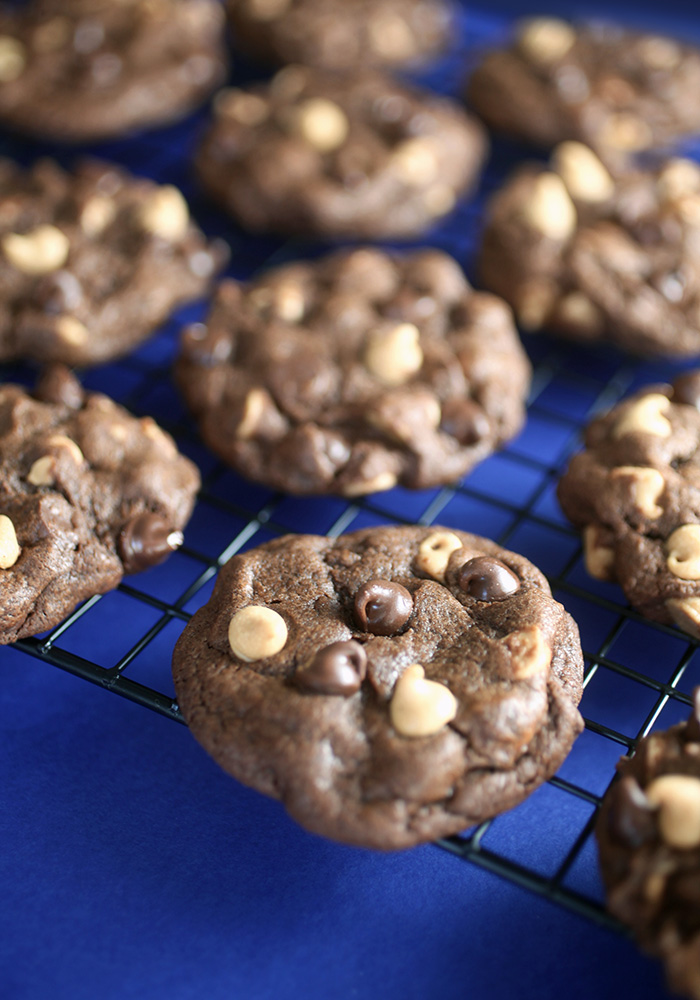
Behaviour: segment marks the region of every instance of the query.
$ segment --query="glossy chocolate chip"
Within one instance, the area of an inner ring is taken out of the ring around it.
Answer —
[[[480,601],[500,601],[510,596],[520,588],[520,580],[505,564],[495,558],[484,556],[470,559],[463,566],[459,572],[458,583],[461,589]]]
[[[34,392],[34,397],[43,402],[63,405],[76,410],[81,408],[84,400],[84,392],[79,382],[67,367],[56,364],[48,367],[43,371],[36,385]]]
[[[676,378],[672,385],[673,391],[672,402],[687,404],[695,407],[700,410],[700,370],[694,370]]]
[[[693,692],[693,708],[687,722],[684,737],[687,742],[700,742],[700,687],[696,687]]]
[[[631,847],[637,847],[655,837],[657,827],[656,812],[649,803],[637,781],[632,776],[624,776],[613,790],[608,817],[608,827],[611,837]]]
[[[172,528],[159,514],[143,513],[135,517],[125,524],[120,533],[118,541],[119,554],[124,566],[124,571],[128,574],[139,572],[159,564],[182,544],[183,537],[181,532]]]
[[[487,438],[490,432],[490,424],[488,418],[481,407],[471,399],[452,399],[445,402],[442,407],[441,428],[444,432],[452,436],[463,445],[468,446]]]
[[[413,605],[413,599],[409,591],[401,585],[385,579],[375,579],[363,585],[356,594],[354,607],[356,620],[362,630],[377,635],[387,636],[398,633],[411,616]]]
[[[293,677],[294,683],[303,690],[321,694],[349,697],[358,691],[366,675],[367,658],[363,647],[357,642],[351,640],[335,642],[319,650],[308,664],[298,670]]]

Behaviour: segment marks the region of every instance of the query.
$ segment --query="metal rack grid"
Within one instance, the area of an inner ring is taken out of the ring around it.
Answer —
[[[243,481],[206,453],[175,392],[168,374],[181,324],[202,317],[203,305],[183,310],[161,333],[126,360],[86,373],[85,386],[106,392],[138,414],[150,414],[175,436],[183,451],[196,460],[203,472],[203,488],[182,548],[162,566],[128,579],[110,594],[88,600],[48,635],[19,641],[15,648],[182,723],[169,672],[171,649],[188,619],[209,597],[218,568],[235,553],[288,530],[333,534],[379,523],[438,523],[486,535],[528,557],[546,572],[555,594],[580,623],[586,661],[585,690],[581,707],[587,727],[558,774],[519,807],[464,834],[441,841],[439,846],[598,922],[619,926],[604,910],[591,835],[596,811],[618,758],[655,726],[668,726],[687,714],[692,688],[700,679],[698,645],[675,629],[648,622],[625,605],[618,587],[593,581],[584,574],[579,536],[563,519],[554,496],[555,484],[587,421],[638,385],[673,377],[684,365],[635,362],[606,347],[582,348],[535,337],[525,338],[535,371],[526,427],[521,436],[455,486],[413,493],[400,489],[351,502],[338,498],[290,498]],[[187,164],[203,115],[175,128],[90,150],[162,181],[175,182],[185,190],[197,218],[211,235],[225,235],[232,247],[231,273],[242,278],[263,266],[319,252],[319,246],[246,237],[209,205],[190,181]],[[449,250],[471,271],[484,199],[525,151],[510,144],[497,143],[481,192],[423,242]],[[453,93],[475,48],[503,33],[507,22],[471,13],[460,42],[442,65],[422,80],[437,89]],[[74,154],[5,137],[2,151],[27,161],[46,151],[69,163]],[[7,379],[31,383],[34,373],[17,366],[4,372]]]

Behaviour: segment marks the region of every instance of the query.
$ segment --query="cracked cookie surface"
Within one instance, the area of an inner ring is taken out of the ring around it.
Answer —
[[[312,831],[349,843],[385,849],[406,847],[457,831],[517,804],[557,769],[583,725],[576,707],[581,695],[582,657],[576,624],[552,596],[543,575],[527,560],[475,535],[434,527],[378,527],[338,537],[286,536],[234,557],[221,569],[212,598],[193,618],[176,644],[172,668],[180,707],[193,734],[224,769],[243,782],[282,801],[291,816]]]

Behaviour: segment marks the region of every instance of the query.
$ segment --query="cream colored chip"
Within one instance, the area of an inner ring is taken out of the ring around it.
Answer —
[[[281,615],[269,608],[261,606],[248,606],[235,613],[230,622],[228,633],[229,642],[234,655],[245,662],[252,662],[272,656],[281,651],[287,642],[287,626]]]
[[[245,401],[241,420],[236,430],[236,437],[242,440],[247,440],[254,436],[267,406],[268,394],[264,389],[254,388],[248,392]]]
[[[84,462],[84,456],[80,448],[77,443],[66,435],[58,434],[53,434],[46,440],[50,447],[62,449],[66,450],[70,455],[75,464],[80,465]]]
[[[700,846],[700,779],[688,775],[676,774],[667,774],[654,779],[645,790],[645,794],[651,806],[659,808],[659,828],[662,838],[669,846],[682,850],[688,850]]]
[[[444,684],[426,679],[424,668],[418,664],[413,664],[406,669],[396,683],[389,707],[390,720],[394,728],[400,735],[416,738],[430,736],[437,733],[456,716],[458,705],[456,698]]]
[[[89,332],[86,326],[75,317],[69,315],[65,315],[58,318],[56,322],[56,332],[60,339],[71,346],[78,347],[83,346],[88,340],[89,336]]]
[[[596,334],[601,332],[605,325],[605,318],[603,313],[599,308],[587,295],[579,291],[573,291],[562,297],[556,305],[555,313],[556,321],[568,324],[574,327],[582,334]]]
[[[62,267],[67,260],[70,248],[69,239],[63,232],[54,226],[46,224],[40,226],[25,234],[8,233],[2,237],[2,249],[10,264],[25,274],[34,275],[43,275]]]
[[[605,581],[614,581],[616,577],[614,565],[615,561],[614,550],[603,542],[600,530],[597,525],[589,525],[584,528],[583,535],[584,562],[587,571],[593,578]]]
[[[344,111],[335,103],[325,98],[310,98],[303,102],[298,109],[295,120],[296,131],[312,146],[320,152],[327,153],[335,150],[342,146],[349,134],[349,121]]]
[[[521,328],[527,331],[536,330],[542,327],[550,316],[557,297],[557,289],[554,283],[545,279],[543,280],[534,280],[522,286],[518,292],[515,310],[518,323]]]
[[[218,93],[214,102],[214,109],[216,114],[232,118],[241,124],[251,127],[257,126],[267,120],[270,112],[269,103],[264,97],[235,88],[228,88]]]
[[[669,411],[671,404],[669,398],[659,393],[649,393],[628,407],[615,423],[612,432],[613,438],[618,439],[633,433],[643,433],[664,438],[671,435],[671,423],[664,414]]]
[[[552,649],[546,641],[540,628],[535,625],[530,627],[512,632],[503,639],[503,643],[512,655],[512,668],[514,680],[524,680],[539,675],[543,675],[548,673],[552,657]]]
[[[442,582],[444,578],[451,553],[463,547],[461,540],[453,533],[445,531],[437,531],[426,537],[420,545],[416,559],[416,566],[418,570],[425,573]]]
[[[572,26],[563,20],[551,18],[534,18],[523,23],[520,28],[517,41],[520,51],[533,62],[540,65],[548,65],[564,57],[574,44],[576,39],[576,34]]]
[[[454,208],[457,199],[456,194],[453,188],[446,184],[436,184],[426,190],[423,196],[423,201],[429,212],[436,216],[441,216],[447,214]]]
[[[274,20],[281,16],[287,9],[290,6],[291,0],[247,0],[246,6],[248,15],[256,20],[265,22]]]
[[[667,566],[672,574],[680,579],[687,580],[700,580],[700,524],[688,524],[678,527],[667,539],[665,545],[667,556]]]
[[[660,194],[666,201],[675,201],[700,192],[700,166],[691,160],[683,158],[674,158],[669,161],[659,175],[657,186]]]
[[[55,480],[54,467],[54,457],[47,455],[39,458],[33,463],[27,476],[27,480],[31,485],[38,486],[52,486]]]
[[[410,59],[416,52],[416,43],[410,27],[404,18],[396,14],[388,13],[372,16],[367,25],[369,44],[373,51],[387,61],[400,61]]]
[[[156,422],[152,417],[144,417],[139,420],[139,425],[143,434],[153,442],[160,450],[163,455],[174,457],[178,454],[177,447],[172,439]]]
[[[633,502],[645,517],[656,520],[663,512],[663,508],[656,502],[665,490],[665,481],[663,475],[656,469],[649,467],[625,466],[619,466],[611,470],[611,479],[629,478]]]
[[[7,569],[12,567],[17,561],[21,553],[21,549],[18,543],[15,527],[11,519],[5,515],[0,515],[0,569]]]
[[[549,238],[566,241],[573,233],[577,225],[577,214],[576,209],[563,181],[556,173],[544,172],[534,180],[530,197],[522,206],[522,217],[527,224]]]
[[[361,496],[377,492],[381,492],[392,489],[398,482],[397,476],[393,472],[385,471],[378,474],[370,479],[345,485],[342,489],[343,496],[352,497]]]
[[[281,319],[290,323],[297,323],[303,319],[307,307],[303,290],[299,285],[290,282],[276,287],[272,299],[275,313]]]
[[[553,166],[564,182],[569,192],[574,198],[584,202],[595,203],[606,201],[614,194],[615,184],[610,174],[598,157],[590,148],[579,142],[569,141],[560,144],[555,150],[553,158]]]
[[[424,358],[420,343],[420,332],[414,324],[402,323],[385,330],[381,330],[370,335],[364,358],[368,371],[387,385],[395,386],[403,384],[419,371],[422,366]]]
[[[637,48],[644,62],[653,69],[668,70],[676,68],[682,60],[682,52],[679,46],[668,38],[654,36],[641,39],[638,44]]]
[[[674,598],[666,600],[665,605],[671,617],[678,627],[687,633],[700,639],[700,597],[688,597],[686,598]]]
[[[624,112],[620,112],[609,116],[598,133],[598,140],[601,144],[617,151],[630,152],[640,151],[649,147],[653,142],[653,134],[651,128],[644,120],[633,114]]]
[[[93,237],[102,233],[115,219],[117,212],[117,206],[113,199],[99,194],[90,198],[82,209],[80,217],[80,224],[82,229],[88,236]]]
[[[19,79],[26,65],[26,48],[19,40],[11,36],[0,35],[0,83],[9,83]]]
[[[139,215],[141,224],[147,231],[168,241],[175,242],[182,240],[187,233],[190,219],[188,206],[181,192],[175,186],[167,185],[156,190],[148,199],[141,208]]]
[[[429,138],[416,137],[399,142],[391,152],[389,166],[393,173],[405,184],[412,187],[419,187],[430,184],[438,178],[440,169],[440,163],[433,143]]]

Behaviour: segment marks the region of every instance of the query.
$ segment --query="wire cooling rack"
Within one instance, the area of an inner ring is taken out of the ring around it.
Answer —
[[[388,523],[441,524],[488,536],[532,559],[548,576],[554,593],[579,622],[586,660],[585,689],[581,707],[587,726],[557,775],[519,807],[460,836],[440,841],[443,848],[596,921],[618,927],[603,908],[592,834],[596,811],[619,758],[655,726],[665,727],[688,715],[691,689],[700,681],[700,656],[696,643],[673,628],[649,622],[627,607],[617,586],[591,580],[584,571],[579,537],[563,518],[555,498],[556,483],[588,420],[637,386],[675,377],[682,365],[636,362],[606,347],[580,348],[542,337],[525,338],[535,371],[526,427],[517,439],[453,487],[414,492],[399,489],[350,502],[339,498],[291,498],[244,481],[213,458],[200,443],[171,383],[170,370],[181,325],[202,318],[204,305],[184,309],[157,336],[121,362],[88,372],[83,380],[88,388],[106,392],[138,414],[151,414],[175,436],[182,450],[196,461],[203,473],[203,488],[183,545],[164,565],[124,581],[115,592],[88,600],[50,634],[17,642],[16,648],[181,723],[169,669],[173,646],[189,617],[209,598],[218,569],[236,552],[288,531],[336,534],[370,525]],[[225,237],[233,250],[229,273],[243,279],[262,267],[320,252],[322,245],[248,237],[209,205],[190,177],[189,158],[206,117],[204,112],[178,126],[136,138],[76,152],[3,137],[0,151],[26,162],[49,153],[68,165],[82,151],[119,162],[139,173],[179,185],[188,195],[194,214],[208,234]],[[497,141],[480,192],[423,242],[448,250],[472,273],[484,200],[519,160],[533,151]],[[478,49],[506,35],[508,21],[469,11],[451,53],[420,82],[442,92],[455,93]],[[26,368],[5,366],[4,378],[31,384],[35,375]],[[247,79],[250,67],[239,67],[235,79]]]

